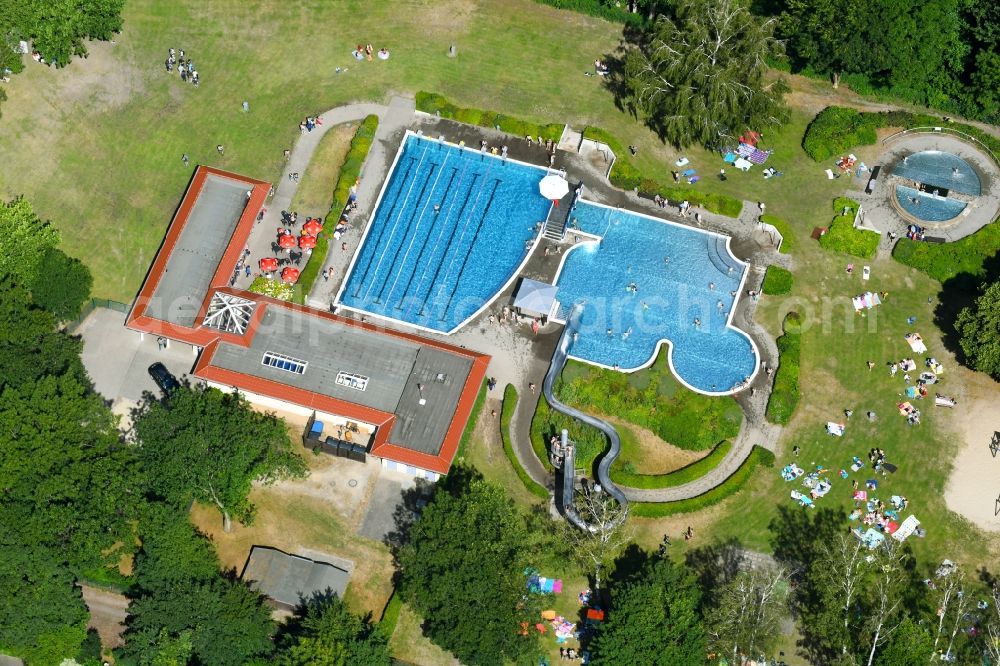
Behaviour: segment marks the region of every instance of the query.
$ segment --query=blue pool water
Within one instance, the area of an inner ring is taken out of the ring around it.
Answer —
[[[526,255],[526,244],[536,235],[535,226],[544,219],[551,204],[538,193],[538,185],[545,171],[414,135],[407,136],[357,258],[339,297],[340,303],[369,313],[444,332],[451,331],[491,299],[510,279]]]
[[[747,335],[727,325],[734,298],[730,292],[738,292],[746,266],[729,255],[724,237],[581,201],[574,213],[571,226],[603,237],[603,241],[578,246],[568,254],[558,280],[558,298],[562,306],[584,303],[579,336],[569,351],[574,357],[608,366],[628,370],[648,365],[662,339],[672,342],[671,359],[675,373],[688,385],[705,392],[727,392],[755,372],[759,360]],[[631,284],[636,285],[635,293],[628,291]],[[700,326],[694,326],[694,318],[700,319]]]
[[[931,194],[919,191],[913,188],[900,185],[896,185],[896,197],[898,204],[915,217],[921,220],[929,222],[940,222],[952,219],[961,213],[966,207],[967,203],[944,197],[936,197]]]
[[[954,154],[940,151],[922,151],[908,156],[894,167],[893,174],[917,182],[942,188],[978,197],[981,193],[981,184],[978,174],[966,161]]]

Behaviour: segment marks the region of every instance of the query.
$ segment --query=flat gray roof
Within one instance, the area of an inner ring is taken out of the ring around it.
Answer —
[[[240,182],[209,173],[171,253],[167,264],[146,307],[145,315],[177,325],[192,326],[223,255],[246,205],[248,185]]]
[[[349,572],[326,562],[320,562],[299,556],[288,554],[274,548],[259,546],[253,546],[241,576],[244,581],[251,583],[251,587],[284,606],[293,607],[299,605],[301,599],[309,597],[315,593],[323,593],[330,589],[343,599],[350,576]]]
[[[473,359],[408,340],[368,331],[328,319],[277,306],[267,306],[249,347],[220,343],[210,363],[214,366],[254,376],[393,414],[397,417],[390,439],[393,444],[431,455],[438,454],[471,370]],[[304,372],[300,374],[262,364],[265,351],[279,354],[307,364]],[[341,371],[368,378],[365,390],[354,389],[335,382]]]
[[[438,453],[453,417],[472,365],[472,359],[460,356],[431,347],[421,347],[395,411],[397,417],[390,439],[392,443],[418,452],[434,455]],[[425,401],[423,405],[419,404],[421,399]]]

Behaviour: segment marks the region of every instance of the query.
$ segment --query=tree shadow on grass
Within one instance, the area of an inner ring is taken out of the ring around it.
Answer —
[[[601,59],[608,69],[608,73],[602,77],[602,86],[612,94],[612,98],[617,109],[622,112],[631,115],[633,119],[637,118],[637,112],[634,106],[629,101],[629,97],[625,74],[625,67],[627,54],[631,49],[639,47],[645,38],[643,31],[636,27],[625,25],[623,31],[622,37],[615,51],[604,54]]]

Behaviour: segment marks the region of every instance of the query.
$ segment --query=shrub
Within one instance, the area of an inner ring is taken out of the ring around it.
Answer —
[[[836,215],[827,232],[820,237],[820,245],[825,249],[841,252],[862,258],[870,258],[874,256],[877,250],[881,237],[880,233],[854,228],[854,221],[859,205],[856,201],[842,197],[834,200],[833,205]]]
[[[673,378],[667,362],[667,351],[662,351],[651,367],[633,375],[586,365],[571,360],[557,388],[557,394],[567,403],[585,411],[614,415],[628,422],[652,431],[665,441],[683,449],[699,451],[711,449],[719,442],[737,436],[742,420],[742,412],[734,399],[705,396],[685,388]],[[636,385],[637,377],[648,381],[642,388]]]
[[[292,285],[262,275],[255,278],[248,289],[251,292],[264,295],[281,300],[288,301],[292,300],[294,290]]]
[[[416,109],[421,111],[468,124],[491,128],[496,128],[518,137],[530,136],[556,141],[561,137],[564,127],[560,124],[539,125],[517,118],[479,109],[458,107],[451,103],[441,95],[421,91],[416,94]]]
[[[402,601],[399,595],[394,590],[383,610],[379,623],[379,627],[387,637],[391,637],[395,631],[402,605]]]
[[[464,458],[465,453],[476,429],[480,414],[485,404],[488,392],[487,379],[484,379],[474,404],[471,411],[456,453],[455,459],[458,460]]]
[[[853,109],[832,106],[821,111],[808,126],[803,138],[803,149],[814,161],[823,161],[861,145],[871,145],[877,142],[877,137],[875,125],[868,116]]]
[[[356,182],[368,153],[378,126],[378,116],[368,115],[356,130],[347,153],[340,169],[338,179],[334,189],[333,201],[326,219],[327,223],[317,239],[317,244],[301,274],[294,293],[295,302],[303,304],[325,262],[328,248],[335,224],[346,206],[353,186]],[[431,105],[438,103],[439,96],[428,93],[418,93],[418,108],[423,94],[423,103]]]
[[[794,235],[790,224],[782,218],[769,214],[760,215],[761,222],[774,226],[782,236],[782,242],[778,252],[784,254],[789,254],[794,248],[795,244]]]
[[[774,384],[766,409],[766,417],[773,423],[783,425],[789,422],[801,396],[799,385],[801,331],[800,333],[801,318],[797,312],[788,312],[783,323],[783,334],[776,342],[779,353],[779,365],[775,374]]]
[[[732,443],[726,440],[721,442],[706,456],[682,468],[666,474],[644,474],[635,472],[628,461],[624,461],[620,458],[614,462],[610,471],[611,478],[615,483],[629,487],[647,489],[674,487],[685,484],[700,478],[719,465],[732,448]]]
[[[741,490],[746,484],[755,469],[759,466],[770,467],[774,465],[774,454],[768,450],[755,445],[746,461],[729,477],[721,484],[701,495],[691,498],[672,502],[652,503],[634,503],[630,510],[634,516],[656,518],[700,510],[717,503]]]
[[[791,272],[783,268],[776,266],[768,266],[762,286],[763,293],[767,295],[782,295],[790,293],[793,283],[793,276]]]
[[[957,286],[967,291],[974,291],[986,274],[985,263],[1000,253],[1000,225],[990,224],[977,232],[958,241],[942,244],[933,244],[905,239],[900,239],[894,248],[893,257],[902,264],[912,267],[943,283],[957,278],[964,283]]]
[[[515,454],[510,436],[510,424],[517,405],[518,396],[516,388],[509,383],[505,389],[501,411],[500,425],[503,450],[510,463],[521,482],[530,493],[546,501],[550,497],[547,489],[533,480],[523,467]]]

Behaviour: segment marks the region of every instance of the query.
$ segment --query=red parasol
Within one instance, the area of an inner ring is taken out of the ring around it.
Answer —
[[[283,249],[290,249],[296,247],[296,241],[295,237],[291,234],[283,234],[278,237],[278,242],[279,246]]]
[[[310,219],[304,224],[303,228],[303,232],[308,235],[316,236],[322,231],[323,227],[322,223],[315,219]]]
[[[304,250],[310,250],[316,247],[317,240],[315,236],[309,235],[303,235],[299,237],[298,242],[299,247]]]
[[[285,282],[290,284],[294,284],[299,279],[300,273],[299,269],[292,267],[285,267],[281,273],[281,279]]]
[[[262,272],[272,272],[277,270],[278,266],[278,260],[274,257],[265,257],[260,260],[259,265]]]

